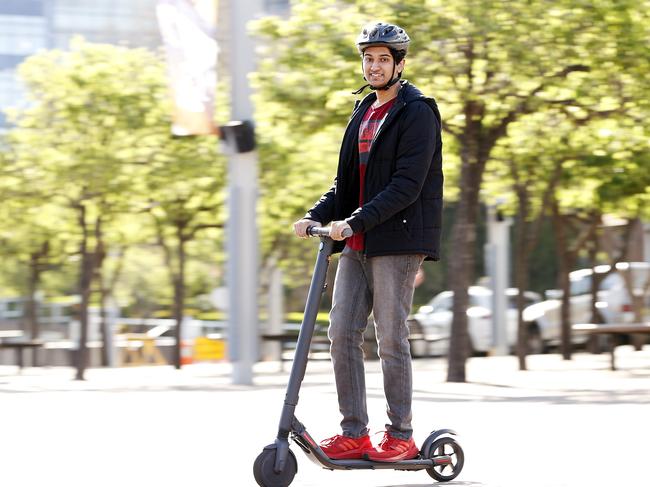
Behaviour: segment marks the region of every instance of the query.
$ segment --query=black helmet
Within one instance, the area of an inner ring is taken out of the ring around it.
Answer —
[[[394,67],[401,62],[407,53],[410,39],[405,30],[397,25],[379,22],[365,26],[357,38],[356,44],[360,54],[363,54],[368,47],[377,46],[383,46],[389,49],[393,57]],[[365,88],[369,87],[373,90],[387,90],[396,83],[398,82],[401,77],[402,73],[400,72],[382,87],[372,87],[369,83],[352,93],[357,94],[362,93]]]
[[[374,46],[384,46],[401,54],[406,55],[410,41],[409,37],[405,30],[397,25],[380,22],[374,24],[370,24],[364,27],[357,39],[356,44],[361,55],[367,47]]]

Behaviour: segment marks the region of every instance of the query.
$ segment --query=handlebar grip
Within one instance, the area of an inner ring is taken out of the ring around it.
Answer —
[[[312,226],[307,228],[307,234],[314,237],[318,236],[321,237],[329,237],[330,235],[331,227],[320,227]],[[353,233],[352,229],[346,228],[343,232],[343,237],[347,238],[352,237]]]

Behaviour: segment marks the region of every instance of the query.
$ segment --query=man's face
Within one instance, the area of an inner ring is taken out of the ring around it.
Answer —
[[[404,59],[394,67],[394,61],[390,51],[387,47],[381,46],[367,48],[364,52],[363,57],[363,73],[366,79],[371,86],[376,87],[382,86],[389,82],[392,78],[402,71],[404,66]]]

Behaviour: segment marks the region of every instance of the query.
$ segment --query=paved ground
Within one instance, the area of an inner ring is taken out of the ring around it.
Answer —
[[[73,487],[106,486],[188,487],[192,486],[253,487],[252,465],[256,455],[274,438],[288,374],[278,372],[276,363],[258,363],[254,387],[231,385],[229,364],[191,365],[178,372],[169,367],[149,367],[89,370],[85,382],[74,381],[72,368],[28,368],[18,375],[15,367],[0,366],[0,485],[10,487],[59,486]],[[415,361],[414,425],[416,442],[422,442],[431,429],[447,427],[459,430],[467,464],[457,480],[446,485],[473,487],[579,487],[622,486],[647,487],[650,483],[647,457],[650,429],[650,346],[637,353],[623,346],[619,350],[619,371],[610,372],[608,355],[576,354],[573,361],[563,361],[556,355],[529,357],[529,372],[518,372],[516,358],[472,358],[468,363],[468,384],[445,383],[446,364],[441,358]],[[325,360],[310,363],[296,414],[316,439],[335,434],[339,420],[330,366]],[[332,472],[318,468],[296,450],[300,470],[291,486],[384,487],[419,487],[433,484],[425,472],[368,471]],[[369,405],[373,431],[384,428],[384,400],[377,362],[367,364]]]

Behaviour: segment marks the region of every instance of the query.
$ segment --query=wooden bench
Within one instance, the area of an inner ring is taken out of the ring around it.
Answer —
[[[281,333],[263,334],[261,336],[263,341],[277,342],[280,343],[280,354],[279,358],[281,363],[282,364],[290,359],[285,359],[284,352],[288,350],[294,349],[297,342],[298,336],[298,332],[285,332]],[[326,335],[314,335],[311,341],[311,345],[325,345],[329,347],[330,341]],[[310,349],[310,353],[314,351]]]
[[[24,367],[24,353],[26,349],[32,349],[32,350],[43,347],[43,342],[39,340],[14,340],[4,338],[6,339],[0,339],[0,348],[14,349],[16,354],[16,364],[20,370]]]
[[[615,351],[617,344],[617,336],[641,334],[650,334],[650,323],[640,324],[608,324],[598,325],[590,324],[577,324],[572,327],[573,331],[593,335],[606,335],[609,346],[609,350],[611,355],[611,370],[616,370]]]
[[[8,338],[18,338],[23,336],[23,331],[21,330],[0,330],[0,340]]]
[[[298,331],[293,332],[287,332],[271,334],[261,334],[262,341],[280,342],[280,362],[283,363],[290,360],[284,357],[284,352],[294,348],[298,338]],[[428,356],[428,352],[422,353],[416,353],[417,342],[421,342],[426,348],[431,343],[450,339],[447,335],[426,336],[421,333],[414,332],[410,334],[409,339],[411,346],[412,357]],[[367,358],[374,359],[378,358],[375,339],[374,336],[366,336],[364,343],[364,353]],[[312,337],[311,346],[318,345],[327,347],[327,351],[329,351],[330,339],[324,334],[317,334]],[[310,353],[315,352],[311,348]]]

